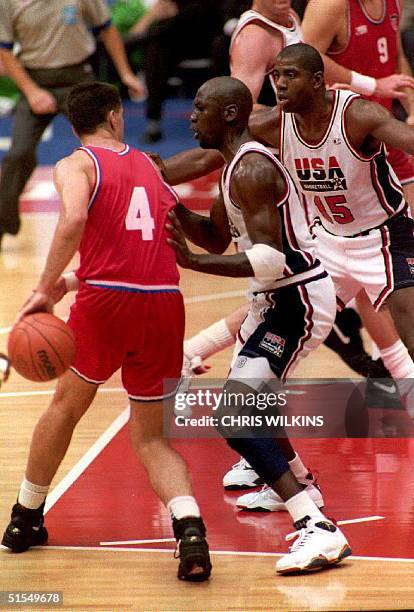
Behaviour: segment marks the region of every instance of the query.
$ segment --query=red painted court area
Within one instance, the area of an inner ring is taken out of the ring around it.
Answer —
[[[326,514],[338,520],[351,519],[377,515],[384,516],[383,520],[346,525],[343,529],[351,544],[354,555],[413,559],[412,543],[414,539],[414,485],[413,481],[414,439],[363,439],[297,440],[295,445],[311,468],[320,472],[320,481],[326,504]],[[150,488],[143,469],[138,463],[129,443],[127,427],[125,425],[47,513],[46,522],[50,535],[49,544],[81,547],[99,546],[102,542],[172,538],[170,520],[167,512]],[[266,513],[239,512],[235,507],[238,492],[224,492],[221,483],[222,475],[237,458],[222,440],[177,440],[175,445],[190,465],[195,490],[208,528],[209,543],[212,550],[264,552],[285,552],[287,547],[284,537],[292,528],[287,513]],[[172,543],[143,543],[134,548],[172,548]]]

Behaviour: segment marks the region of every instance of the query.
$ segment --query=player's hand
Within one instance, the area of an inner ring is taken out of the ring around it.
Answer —
[[[20,310],[17,320],[18,322],[24,317],[30,314],[38,312],[46,312],[53,313],[53,301],[50,295],[39,291],[35,290],[32,294],[24,304]]]
[[[121,75],[121,79],[123,83],[128,89],[129,94],[131,98],[136,101],[142,100],[146,97],[147,93],[144,83],[131,72]]]
[[[150,152],[145,152],[145,153],[154,163],[157,167],[161,174],[163,179],[168,182],[167,179],[167,171],[164,163],[162,159],[158,153]]]
[[[394,98],[402,100],[407,99],[407,94],[399,89],[404,87],[414,88],[414,78],[407,75],[401,74],[394,74],[387,77],[376,79],[376,88],[373,95],[386,98]],[[329,87],[331,89],[337,89],[352,90],[350,84],[336,82]]]
[[[33,113],[38,114],[52,114],[58,112],[58,108],[56,100],[54,96],[50,92],[45,89],[40,88],[36,87],[27,97],[30,106]]]
[[[166,229],[171,233],[171,237],[166,240],[175,250],[178,264],[183,268],[192,268],[196,257],[196,255],[189,250],[183,230],[179,221],[174,212],[170,211],[168,214],[169,221],[166,225]]]
[[[406,121],[407,125],[414,127],[414,113],[411,114],[406,117]]]
[[[65,277],[62,276],[57,280],[55,285],[50,293],[50,298],[53,304],[57,303],[65,296],[68,291],[68,289]]]
[[[407,94],[399,90],[402,88],[414,88],[414,81],[413,77],[403,74],[394,74],[387,77],[376,79],[377,85],[376,89],[374,93],[377,96],[388,98],[395,98],[401,100],[407,98]]]
[[[0,387],[3,382],[6,382],[10,374],[11,363],[9,358],[3,353],[0,353]]]

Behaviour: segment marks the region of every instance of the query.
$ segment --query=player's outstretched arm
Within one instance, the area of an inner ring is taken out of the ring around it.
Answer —
[[[305,42],[315,47],[322,55],[324,60],[326,81],[336,87],[348,88],[365,95],[375,95],[388,98],[406,99],[407,95],[401,88],[414,88],[414,80],[411,75],[406,73],[390,75],[386,77],[378,79],[358,73],[342,66],[325,54],[334,42],[342,24],[348,20],[345,0],[309,0],[302,23],[302,28]]]
[[[231,76],[240,80],[250,89],[253,98],[253,102],[256,103],[263,85],[266,75],[268,65],[272,63],[282,48],[282,37],[276,38],[276,31],[270,32],[257,24],[250,24],[249,27],[245,28],[239,33],[231,47]]]
[[[198,214],[191,211],[181,204],[177,205],[174,210],[176,216],[186,237],[193,243],[212,253],[223,253],[231,242],[231,237],[227,215],[221,193],[214,202],[211,209],[209,217]]]
[[[280,110],[276,107],[261,106],[256,108],[251,114],[249,120],[249,131],[254,139],[269,147],[278,148],[279,144],[279,116]]]
[[[59,218],[49,251],[44,269],[34,293],[24,305],[21,311],[20,316],[41,310],[51,310],[54,302],[54,296],[56,284],[78,249],[82,236],[88,213],[88,205],[91,189],[91,178],[88,174],[88,164],[93,164],[82,152],[78,151],[57,164],[55,171],[54,181],[61,200],[61,205]],[[91,167],[91,175],[93,172],[93,167]]]
[[[199,148],[195,148],[177,154],[167,159],[163,160],[163,174],[165,179],[169,184],[174,185],[196,179],[224,166],[224,159],[218,151],[214,150],[207,150]]]
[[[281,250],[281,229],[279,213],[275,204],[283,199],[287,192],[285,180],[273,164],[261,154],[249,153],[237,165],[232,179],[231,192],[232,199],[241,207],[249,236],[253,244],[252,248],[234,255],[213,255],[195,254],[188,249],[182,229],[176,217],[171,216],[171,237],[168,241],[176,251],[178,263],[183,267],[210,274],[233,277],[253,277],[262,282],[271,282],[283,274],[285,263],[285,257]]]
[[[171,235],[166,241],[176,250],[177,262],[181,267],[209,274],[232,277],[246,277],[253,276],[253,270],[247,257],[244,253],[239,253],[227,256],[214,254],[197,254],[191,251],[188,246],[186,241],[184,232],[180,222],[174,212],[169,212],[169,222],[166,226]]]
[[[414,154],[414,128],[409,126],[404,122],[397,120],[387,109],[376,103],[362,99],[356,99],[346,112],[347,130],[351,142],[356,148],[364,153],[370,154],[376,148],[378,140],[379,141],[395,148],[401,149],[407,153]]]

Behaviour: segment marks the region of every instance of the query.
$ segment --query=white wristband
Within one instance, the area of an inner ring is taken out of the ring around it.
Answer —
[[[373,95],[376,89],[377,83],[375,78],[364,75],[354,71],[351,71],[351,80],[350,85],[353,90],[364,95],[370,96]]]
[[[63,274],[63,277],[65,281],[67,292],[74,291],[76,291],[79,287],[79,280],[76,275],[75,271],[74,271],[67,273]]]
[[[250,249],[243,251],[250,263],[254,273],[254,277],[261,282],[270,282],[282,276],[286,261],[286,257],[283,253],[272,247],[266,244],[256,243]]]

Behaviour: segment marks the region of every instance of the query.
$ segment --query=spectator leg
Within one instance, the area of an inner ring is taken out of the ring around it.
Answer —
[[[42,115],[35,115],[31,110],[26,98],[22,97],[16,106],[11,147],[2,162],[0,185],[0,234],[9,233],[14,235],[18,233],[20,226],[18,203],[19,197],[23,190],[36,165],[36,147],[44,131],[53,118],[54,114]]]

